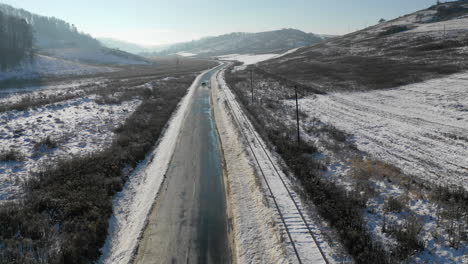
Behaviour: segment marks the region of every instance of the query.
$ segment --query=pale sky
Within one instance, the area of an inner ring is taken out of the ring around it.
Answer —
[[[154,45],[188,41],[206,36],[211,36],[234,32],[255,32],[273,30],[284,28],[294,28],[309,32],[323,34],[344,34],[374,24],[381,18],[390,19],[428,7],[436,2],[436,0],[195,0],[80,0],[76,1],[64,0],[0,0],[0,2],[24,9],[37,14],[56,17],[76,25],[79,30],[90,34],[95,37],[109,37],[146,45]]]

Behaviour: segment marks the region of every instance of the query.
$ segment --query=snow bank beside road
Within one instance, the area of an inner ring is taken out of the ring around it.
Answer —
[[[197,84],[203,75],[210,70],[208,70],[198,76],[189,89],[188,92],[179,104],[178,108],[170,120],[166,130],[159,142],[157,147],[135,170],[130,176],[122,191],[115,196],[113,202],[113,215],[111,218],[108,231],[108,237],[102,250],[102,255],[98,263],[107,264],[127,264],[131,260],[146,222],[146,219],[156,198],[173,154],[179,133],[185,117],[191,99]]]
[[[229,216],[233,224],[233,235],[236,245],[234,255],[239,263],[288,263],[285,250],[282,246],[279,231],[275,226],[274,215],[273,211],[264,204],[264,195],[256,178],[254,170],[249,163],[249,160],[240,140],[232,119],[225,108],[226,99],[222,96],[216,76],[212,76],[212,89],[213,103],[217,129],[220,136],[225,162],[225,178],[226,188],[228,195],[227,200],[229,212]]]

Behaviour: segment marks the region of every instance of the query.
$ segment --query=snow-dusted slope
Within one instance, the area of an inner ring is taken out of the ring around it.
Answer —
[[[468,47],[467,43],[468,31],[468,3],[464,1],[451,1],[387,21],[372,26],[346,35],[333,38],[260,63],[259,67],[266,71],[320,90],[324,92],[347,91],[357,91],[392,88],[403,85],[442,77],[451,74],[468,70]]]
[[[78,48],[70,48],[50,49],[44,50],[50,54],[54,57],[60,58],[68,60],[88,62],[92,63],[101,64],[117,64],[121,65],[128,64],[148,64],[143,59],[135,55],[115,50],[105,48],[95,47],[82,47]]]
[[[79,75],[92,74],[102,72],[109,72],[115,70],[109,67],[102,67],[89,65],[65,60],[42,55],[36,55],[31,64],[29,61],[25,61],[20,65],[11,70],[0,72],[0,81],[2,80],[14,78],[15,79],[29,79],[49,75]]]

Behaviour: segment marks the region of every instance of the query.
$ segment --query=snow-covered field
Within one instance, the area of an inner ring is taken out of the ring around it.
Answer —
[[[238,61],[243,63],[243,64],[234,68],[234,71],[239,70],[243,70],[247,67],[246,66],[258,63],[264,61],[277,58],[293,53],[299,49],[300,48],[296,48],[289,50],[281,54],[261,54],[257,55],[253,54],[234,54],[219,56],[218,57],[219,60],[234,61]]]
[[[115,71],[113,68],[107,67],[94,66],[65,60],[42,55],[35,55],[33,62],[34,63],[24,62],[19,66],[11,70],[2,72],[0,70],[0,80],[13,79],[29,79],[36,78],[48,75],[48,76],[53,75],[55,76],[60,75],[81,75]]]
[[[257,55],[253,54],[230,54],[228,55],[219,56],[217,57],[221,60],[238,61],[239,61],[246,65],[256,64],[256,63],[274,58],[275,57],[279,55],[277,54],[261,54]]]
[[[111,143],[114,134],[113,130],[122,123],[136,108],[139,104],[140,100],[124,102],[120,105],[99,105],[94,102],[94,96],[89,96],[22,111],[11,111],[0,113],[0,150],[9,150],[13,149],[19,151],[25,158],[24,162],[0,162],[0,200],[15,199],[21,193],[20,182],[28,177],[32,171],[40,169],[42,164],[60,158],[66,158],[72,155],[82,155],[96,151]],[[40,146],[36,144],[49,136],[57,144],[56,148],[49,149],[45,146]]]
[[[87,78],[70,81],[67,81],[59,83],[55,83],[46,85],[30,86],[23,87],[19,88],[10,88],[0,89],[0,104],[4,106],[12,105],[26,99],[35,98],[47,97],[56,95],[61,94],[79,94],[84,92],[88,88],[92,87],[105,86],[105,82],[109,81],[104,78]]]
[[[185,57],[190,57],[195,56],[198,54],[187,52],[180,52],[176,53],[177,55]]]
[[[354,136],[358,148],[368,153],[376,159],[385,161],[400,168],[406,173],[435,183],[444,185],[449,184],[461,186],[468,190],[468,95],[467,91],[468,83],[468,73],[463,73],[389,90],[357,93],[338,93],[327,95],[319,95],[300,100],[301,110],[307,113],[310,117],[304,122],[313,122],[309,119],[316,116],[321,122],[328,123]]]

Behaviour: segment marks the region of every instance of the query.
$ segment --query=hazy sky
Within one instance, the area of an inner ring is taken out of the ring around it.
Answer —
[[[272,30],[284,28],[295,28],[308,32],[327,34],[342,34],[374,24],[381,18],[392,18],[407,14],[434,4],[437,0],[79,0],[75,1],[67,0],[0,0],[0,2],[24,9],[42,15],[57,17],[76,25],[80,31],[88,32],[95,37],[110,37],[142,44],[163,44],[193,40],[201,37],[241,31],[246,32],[254,32]]]

